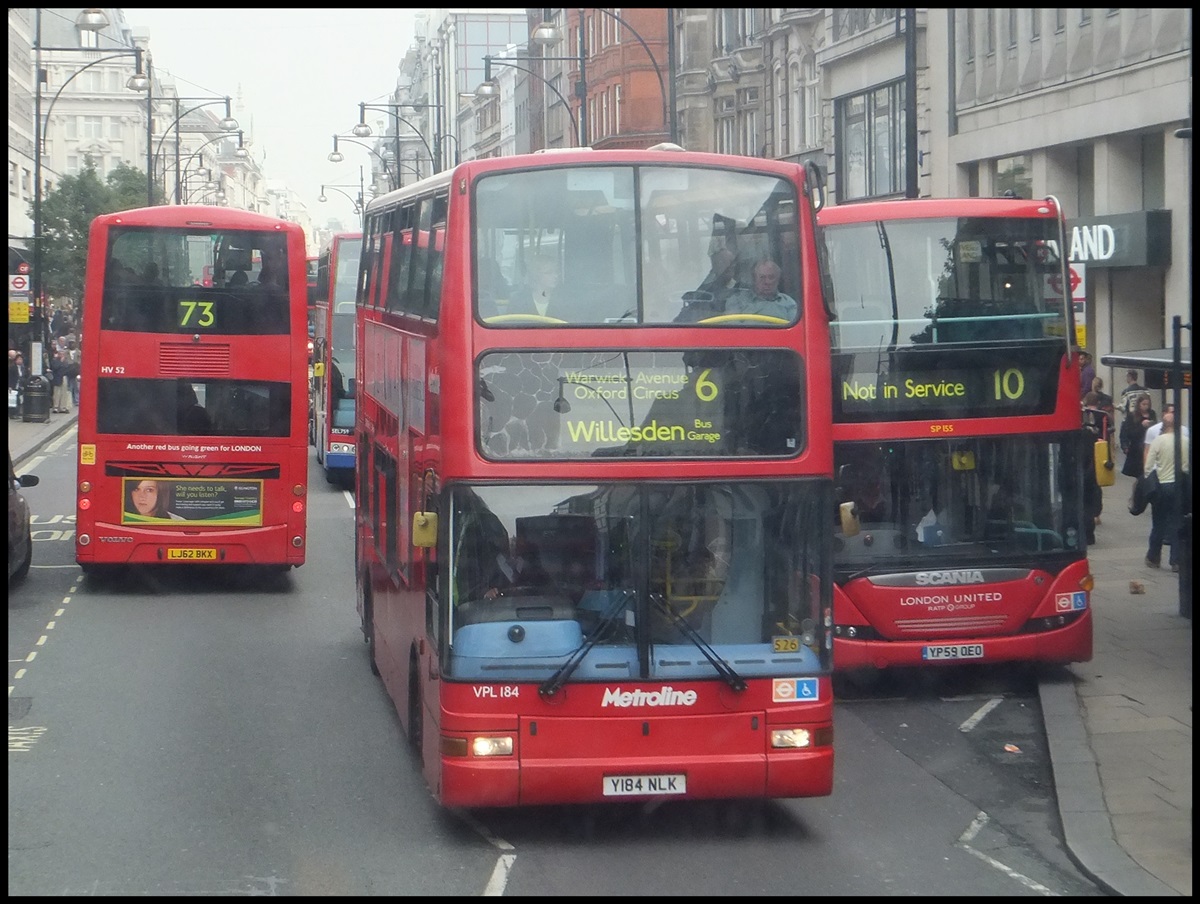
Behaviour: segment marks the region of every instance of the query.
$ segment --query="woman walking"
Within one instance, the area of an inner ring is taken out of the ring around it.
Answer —
[[[1157,416],[1152,408],[1152,400],[1148,393],[1142,391],[1132,403],[1121,424],[1119,439],[1121,449],[1126,457],[1120,473],[1135,479],[1141,478],[1144,473],[1144,440],[1147,429],[1157,422]]]

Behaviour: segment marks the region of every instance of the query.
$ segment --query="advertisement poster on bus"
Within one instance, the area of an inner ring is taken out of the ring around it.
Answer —
[[[207,479],[124,478],[122,524],[138,524],[176,522],[187,522],[192,525],[255,527],[263,523],[262,498],[262,481]]]

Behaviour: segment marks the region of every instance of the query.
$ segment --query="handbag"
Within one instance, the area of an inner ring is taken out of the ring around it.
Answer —
[[[1151,471],[1136,481],[1129,502],[1129,512],[1134,515],[1139,515],[1143,513],[1151,502],[1159,487],[1159,482],[1156,469]]]

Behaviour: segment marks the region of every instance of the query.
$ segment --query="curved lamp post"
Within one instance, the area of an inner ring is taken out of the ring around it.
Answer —
[[[48,123],[50,111],[65,87],[79,74],[95,65],[123,56],[134,55],[137,72],[127,81],[127,87],[133,90],[147,90],[149,79],[143,72],[141,48],[44,47],[42,43],[41,8],[34,8],[34,37],[33,41],[35,78],[34,127],[34,187],[32,221],[33,259],[29,281],[34,314],[30,319],[34,329],[41,332],[41,342],[46,342],[45,332],[47,327],[43,295],[42,226],[42,160],[44,152],[45,134],[42,110],[42,86],[48,74],[42,66],[42,51],[63,52],[104,52],[108,55],[87,63],[69,77],[55,94],[47,109],[45,118]],[[101,9],[88,8],[81,11],[75,21],[76,27],[83,31],[98,33],[109,25],[109,19]],[[28,360],[33,366],[34,358],[32,348]]]
[[[491,98],[499,96],[499,89],[491,74],[492,63],[508,66],[522,71],[539,79],[562,101],[577,136],[577,146],[585,146],[584,139],[586,132],[586,112],[581,104],[580,119],[577,120],[566,98],[553,83],[535,71],[516,64],[511,60],[516,59],[521,61],[540,60],[556,60],[562,58],[550,57],[539,57],[497,58],[485,54],[484,59],[485,68],[483,82],[476,88],[475,96],[481,98]]]
[[[218,123],[218,128],[223,132],[230,133],[238,130],[238,122],[231,114],[231,99],[229,95],[222,98],[212,97],[176,97],[172,98],[177,116],[163,131],[152,159],[157,160],[167,136],[174,127],[176,133],[175,150],[175,169],[176,173],[175,194],[175,204],[181,204],[180,159],[181,155],[180,134],[183,129],[179,127],[179,123],[190,114],[204,107],[220,103],[225,104],[225,115]],[[203,101],[183,112],[179,113],[180,101]],[[201,131],[207,134],[206,130],[188,130],[192,131]],[[165,186],[165,166],[164,168],[164,188]]]
[[[430,158],[434,173],[440,172],[441,166],[439,140],[440,136],[435,136],[432,148],[421,130],[409,120],[401,116],[398,111],[401,108],[423,109],[427,108],[440,110],[440,104],[409,104],[401,103],[376,105],[359,102],[360,116],[359,123],[352,128],[352,135],[361,138],[370,137],[373,133],[371,126],[365,122],[365,110],[370,109],[391,113],[396,122],[394,135],[395,159],[401,159],[400,144],[399,123],[403,122],[411,128],[421,140]]]
[[[366,143],[344,135],[333,134],[333,150],[326,156],[330,162],[339,163],[345,159],[339,148],[339,140],[347,142],[363,147],[379,159],[392,188],[399,187],[398,171],[396,180],[397,184],[393,185],[393,171],[388,162],[388,158]]]
[[[214,136],[197,146],[188,158],[183,164],[182,171],[182,179],[186,182],[191,164],[206,146],[231,136],[227,133],[223,133]],[[240,159],[244,159],[250,157],[250,151],[244,144],[244,130],[238,130],[238,146],[234,151],[234,156]]]
[[[618,14],[604,8],[594,8],[594,11],[606,15],[628,30],[646,52],[657,78],[663,102],[663,120],[668,132],[670,142],[678,144],[678,123],[672,96],[674,85],[672,60],[674,40],[674,10],[668,7],[667,14],[668,66],[671,83],[672,93],[668,92],[663,73],[649,46],[637,30]],[[551,21],[552,17],[549,9],[543,9],[543,22],[536,27],[531,35],[531,41],[541,46],[553,46],[562,39],[562,30]],[[582,20],[583,10],[580,9],[580,60],[584,57],[584,32]],[[586,82],[581,68],[580,82],[584,84],[582,104],[586,104]]]

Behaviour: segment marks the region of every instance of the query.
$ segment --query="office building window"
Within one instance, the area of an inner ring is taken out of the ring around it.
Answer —
[[[843,201],[895,194],[903,190],[905,167],[904,123],[905,117],[903,81],[897,81],[865,93],[844,98],[837,102],[838,187],[838,201]]]
[[[1032,199],[1032,162],[1029,155],[1020,155],[1012,157],[999,158],[995,161],[996,189],[998,194],[1004,194],[1011,191],[1018,197],[1026,199]]]

